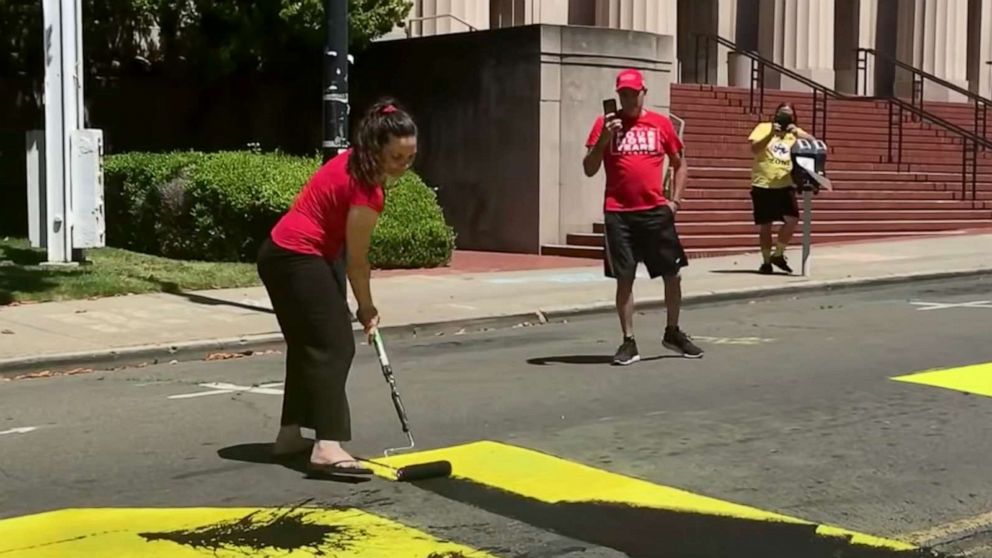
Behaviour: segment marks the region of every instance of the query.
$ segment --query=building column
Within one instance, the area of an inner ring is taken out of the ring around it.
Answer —
[[[476,29],[486,29],[490,28],[489,13],[489,2],[484,2],[477,0],[415,0],[410,18],[431,18],[426,20],[407,22],[410,27],[410,33],[413,37],[465,32],[471,30],[466,24],[470,25]]]
[[[835,85],[834,54],[834,42],[835,4],[834,0],[774,0],[773,39],[773,60],[778,63],[816,82],[832,89]],[[783,77],[780,84],[783,89],[798,90],[809,90],[806,87],[790,79]]]
[[[493,13],[491,24],[493,28],[538,24],[568,25],[569,4],[568,0],[490,0]],[[474,0],[480,5],[485,4],[480,0]]]
[[[866,48],[877,49],[876,36],[878,12],[878,0],[860,0],[858,18],[859,22],[858,39],[858,48]],[[853,92],[859,95],[872,96],[875,90],[875,61],[874,56],[867,56],[866,70],[862,71],[858,77],[860,90]]]
[[[717,8],[717,35],[736,43],[737,39],[736,35],[738,15],[738,0],[719,0]],[[717,84],[722,86],[731,85],[731,76],[738,74],[741,66],[751,67],[749,62],[738,57],[731,57],[729,49],[721,46],[718,51],[717,78]]]
[[[963,88],[968,89],[967,72],[968,0],[916,0],[914,49],[912,62],[914,66]],[[944,88],[928,82],[924,86],[924,98],[930,100],[955,101],[964,101],[963,97]]]
[[[568,0],[525,0],[525,3],[529,9],[530,19],[526,24],[535,24],[566,25],[569,23],[569,4]]]
[[[988,99],[992,99],[992,0],[982,0],[981,7],[978,66],[978,86],[977,93]]]
[[[596,25],[607,28],[650,32],[677,37],[677,27],[678,17],[677,8],[678,4],[677,0],[596,0]]]
[[[835,90],[850,94],[860,94],[866,89],[865,76],[869,78],[868,91],[873,89],[870,78],[874,75],[872,71],[874,64],[872,57],[867,56],[868,68],[867,73],[858,69],[859,55],[855,49],[862,48],[875,48],[875,28],[878,10],[878,0],[835,0],[835,27],[834,48]]]

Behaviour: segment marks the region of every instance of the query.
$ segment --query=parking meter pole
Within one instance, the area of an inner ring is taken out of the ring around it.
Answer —
[[[802,254],[801,275],[807,277],[811,272],[812,200],[821,188],[832,190],[831,181],[823,174],[828,152],[828,146],[822,140],[799,138],[792,147],[791,156],[793,164],[792,177],[803,197]]]
[[[809,276],[811,271],[811,240],[812,218],[812,199],[813,193],[811,188],[803,188],[803,213],[802,236],[802,276]]]

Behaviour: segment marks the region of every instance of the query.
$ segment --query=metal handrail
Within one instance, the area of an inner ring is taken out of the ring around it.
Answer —
[[[968,172],[970,165],[971,200],[977,199],[977,166],[979,147],[987,150],[992,148],[992,140],[985,138],[924,110],[896,97],[889,97],[884,99],[889,102],[890,128],[895,115],[899,123],[899,136],[898,159],[897,164],[901,164],[903,111],[907,111],[913,114],[919,122],[924,120],[936,125],[961,137],[962,141],[962,200],[967,196]],[[890,132],[889,149],[889,157],[891,163],[892,153],[892,136]]]
[[[680,140],[683,139],[684,130],[685,128],[685,120],[673,113],[669,112],[669,119],[672,120],[676,133]],[[663,183],[663,191],[666,199],[671,199],[673,174],[670,166],[666,171]]]
[[[734,53],[748,57],[751,61],[751,71],[749,109],[751,113],[763,114],[765,85],[764,81],[765,67],[769,68],[810,88],[813,92],[814,108],[812,134],[826,142],[827,122],[827,99],[874,102],[879,101],[888,103],[888,143],[887,162],[902,166],[903,126],[906,111],[916,117],[916,121],[925,120],[952,134],[960,136],[962,144],[962,165],[961,169],[962,197],[966,194],[970,171],[970,181],[972,188],[972,200],[977,199],[977,162],[979,145],[988,150],[992,142],[922,109],[895,97],[875,97],[853,96],[841,93],[763,57],[755,51],[741,49],[733,42],[714,34],[693,33],[696,37],[696,83],[703,83],[699,78],[699,60],[700,44],[704,44],[705,76],[709,78],[709,51],[711,42],[722,45]],[[820,134],[817,122],[821,120],[824,125]],[[758,97],[757,108],[754,101],[756,93]],[[899,141],[894,141],[896,134]]]
[[[420,31],[423,32],[423,27],[422,23],[425,21],[447,18],[452,19],[461,23],[467,27],[469,31],[478,31],[478,29],[465,20],[453,14],[447,13],[442,14],[437,14],[430,16],[415,17],[407,19],[404,23],[404,27],[406,27],[406,32],[407,38],[412,38],[412,28],[409,24],[414,22],[421,23]]]
[[[693,33],[696,37],[696,80],[699,84],[699,60],[700,44],[704,44],[704,66],[707,79],[709,75],[710,44],[714,42],[736,53],[748,57],[751,61],[751,73],[749,103],[749,111],[760,115],[764,114],[764,76],[766,67],[771,69],[810,88],[813,92],[813,124],[811,128],[813,135],[825,141],[827,137],[826,112],[828,98],[847,100],[853,98],[834,90],[766,58],[754,51],[740,49],[736,44],[718,35],[705,33]],[[755,94],[758,95],[757,111],[755,104]],[[822,121],[822,132],[817,124]]]
[[[933,74],[870,48],[856,48],[855,91],[866,96],[869,81],[868,70],[868,55],[873,56],[911,73],[913,77],[912,94],[912,103],[922,109],[924,100],[924,84],[927,80],[961,95],[969,99],[974,105],[974,133],[983,137],[988,137],[988,121],[989,107],[992,107],[992,100],[950,82]]]

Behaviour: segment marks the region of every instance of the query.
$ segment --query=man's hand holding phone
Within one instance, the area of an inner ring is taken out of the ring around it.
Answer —
[[[611,141],[617,132],[621,130],[622,126],[622,122],[619,116],[619,110],[615,99],[607,99],[603,101],[604,119],[604,127],[599,140],[604,143]]]

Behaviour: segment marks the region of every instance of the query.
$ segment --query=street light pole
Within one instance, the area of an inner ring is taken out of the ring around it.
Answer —
[[[325,0],[325,11],[327,32],[323,55],[323,130],[322,155],[325,163],[346,149],[348,145],[348,115],[349,109],[348,86],[348,0]],[[347,300],[346,251],[342,250],[342,256],[334,262],[333,269],[342,296]]]
[[[323,158],[325,162],[346,149],[348,144],[348,111],[349,107],[348,86],[348,0],[326,0],[325,4],[327,33],[323,57],[323,119],[324,123],[322,148]]]

